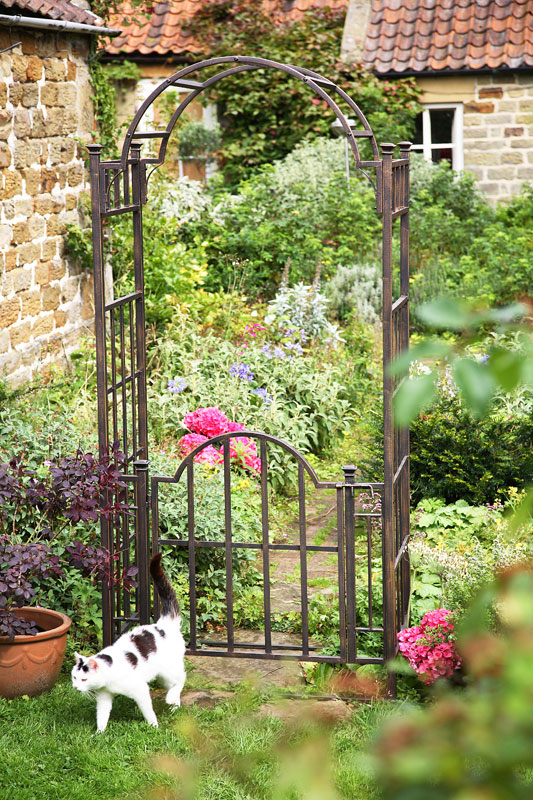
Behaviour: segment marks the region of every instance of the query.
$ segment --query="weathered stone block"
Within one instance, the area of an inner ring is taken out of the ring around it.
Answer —
[[[19,297],[8,299],[3,299],[0,305],[0,329],[8,327],[13,324],[18,320],[19,316],[21,303]]]
[[[533,125],[533,113],[528,113],[530,114],[520,114],[516,115],[515,123],[520,124]]]
[[[526,149],[533,148],[533,138],[520,137],[522,138],[514,138],[510,140],[511,147],[516,148],[524,148]]]
[[[7,140],[12,130],[12,121],[13,115],[11,111],[7,110],[0,110],[0,140]]]
[[[34,290],[23,292],[20,296],[22,304],[22,317],[31,316],[35,316],[39,314],[41,310],[41,294],[39,289],[34,289]]]
[[[40,245],[30,242],[19,246],[17,250],[19,257],[19,263],[22,265],[30,264],[36,261],[40,258]]]
[[[31,237],[30,232],[28,221],[22,221],[14,224],[13,226],[12,241],[16,244],[18,244],[30,241]]]
[[[28,220],[30,235],[32,240],[38,239],[44,236],[46,225],[44,218],[34,215]]]
[[[22,96],[22,102],[23,106],[27,107],[31,107],[36,106],[38,102],[39,92],[38,86],[35,84],[27,84],[23,87]]]
[[[42,78],[43,68],[43,60],[36,56],[35,57],[29,58],[27,62],[26,74],[28,81],[34,82],[38,81]]]
[[[84,321],[94,318],[94,301],[92,289],[92,280],[86,275],[82,276],[81,287],[82,303],[81,316]]]
[[[30,366],[34,364],[38,357],[40,353],[41,348],[39,343],[32,343],[26,345],[21,352],[21,358],[22,364],[26,366]]]
[[[26,193],[32,196],[36,195],[40,192],[41,188],[41,177],[40,170],[31,168],[23,171],[23,174],[25,182],[25,187]]]
[[[59,280],[64,277],[66,273],[66,269],[64,261],[57,260],[59,261],[51,261],[49,268],[49,278],[50,282],[55,280]]]
[[[57,101],[58,93],[56,84],[45,83],[45,84],[41,86],[41,103],[45,106],[54,106],[58,105]]]
[[[27,58],[23,55],[13,54],[12,59],[12,68],[13,80],[16,82],[25,82],[27,79],[26,71],[27,67]]]
[[[30,166],[35,163],[38,162],[40,154],[40,142],[29,139],[17,142],[15,147],[14,162],[15,167],[19,169],[23,169]]]
[[[50,193],[56,185],[58,179],[57,172],[56,168],[43,168],[41,172],[41,191],[44,193]]]
[[[41,295],[42,303],[42,307],[44,311],[55,310],[59,304],[60,290],[59,286],[46,285],[43,290]]]
[[[76,209],[78,203],[78,199],[77,195],[73,194],[65,194],[65,208],[67,211]]]
[[[33,205],[31,198],[22,196],[24,197],[17,198],[14,202],[15,214],[18,216],[22,216],[27,218],[32,215]]]
[[[9,271],[17,266],[18,261],[17,260],[17,253],[15,249],[11,249],[5,253],[5,267],[6,271]]]
[[[38,138],[42,139],[48,135],[47,131],[46,122],[42,110],[38,109],[33,109],[32,116],[32,124],[30,134],[31,138]]]
[[[13,350],[0,356],[0,374],[9,375],[9,380],[10,386],[14,386],[18,385],[17,382],[18,376],[14,375],[13,374],[21,364],[21,354]]]
[[[479,89],[479,99],[494,98],[503,98],[503,91],[502,87],[492,86],[489,86]]]
[[[529,180],[533,179],[533,167],[525,166],[518,166],[516,172],[517,177],[523,180]]]
[[[31,268],[22,266],[13,270],[9,273],[9,277],[11,286],[11,290],[15,293],[22,292],[31,286],[32,272]]]
[[[76,164],[68,168],[68,182],[69,186],[73,187],[77,186],[82,183],[83,179],[83,164]]]
[[[77,111],[72,109],[66,108],[64,111],[62,133],[74,133],[77,131],[78,123],[78,115]]]
[[[497,112],[517,112],[517,100],[504,99],[498,102],[497,105]]]
[[[478,113],[485,114],[494,112],[494,103],[490,102],[469,102],[464,104],[464,109],[465,113]]]
[[[17,34],[19,35],[22,42],[22,50],[25,55],[34,55],[36,52],[35,36],[35,32],[31,31]]]
[[[4,170],[4,187],[3,194],[4,198],[10,198],[22,192],[22,182],[20,173],[9,170]]]
[[[5,108],[7,102],[8,92],[7,84],[4,82],[0,82],[0,108]]]
[[[61,235],[64,231],[64,224],[62,220],[59,215],[53,215],[48,218],[46,225],[46,233],[47,237]]]
[[[64,326],[67,321],[67,317],[65,312],[61,310],[54,310],[54,316],[55,324],[56,328],[60,328]]]
[[[36,212],[43,215],[47,214],[60,212],[63,208],[64,199],[61,195],[57,196],[54,196],[48,193],[37,197],[34,202],[34,207]]]
[[[69,60],[67,63],[67,75],[66,77],[68,81],[76,81],[77,75],[77,66],[73,61]]]
[[[31,125],[30,112],[23,108],[19,108],[15,110],[14,117],[14,131],[17,138],[25,138],[30,135]]]
[[[64,61],[56,58],[48,58],[44,60],[45,76],[48,81],[63,81],[66,76],[66,66]]]
[[[533,98],[531,99],[520,99],[518,102],[518,107],[519,111],[526,111],[533,112]]]
[[[61,287],[61,304],[70,303],[77,295],[80,283],[79,279],[75,277],[71,277],[64,281]]]
[[[54,317],[53,312],[48,312],[45,314],[40,315],[37,319],[33,321],[32,328],[32,332],[35,340],[48,334],[53,330],[54,324]]]
[[[468,156],[468,160],[469,164],[474,165],[496,165],[500,163],[500,157],[499,153],[493,152],[485,152],[481,153],[477,152],[470,152]],[[466,169],[470,168],[465,165]]]
[[[50,281],[50,262],[42,261],[35,266],[34,274],[35,282],[40,285],[47,285]]]
[[[59,237],[55,238],[49,238],[42,243],[42,259],[47,260],[52,259],[58,252],[58,243],[63,240]]]
[[[22,98],[23,94],[23,88],[24,84],[18,82],[12,84],[9,88],[9,100],[12,105],[17,106],[21,103]]]
[[[9,246],[12,240],[12,228],[10,225],[2,224],[0,227],[0,248],[4,249]]]
[[[514,168],[489,167],[487,172],[487,176],[489,180],[506,180],[513,176]]]
[[[15,215],[15,204],[13,199],[3,200],[2,205],[4,217],[7,220],[11,220]]]
[[[517,152],[503,152],[501,155],[501,164],[516,164],[523,163],[523,153],[519,151]]]
[[[0,331],[0,353],[2,354],[7,352],[10,348],[10,338],[9,331],[5,330]]]
[[[32,328],[31,321],[27,320],[20,323],[14,326],[10,329],[10,334],[12,346],[16,347],[30,341],[32,333]]]
[[[3,168],[8,167],[11,163],[12,157],[11,150],[9,146],[2,141],[0,144],[0,167]]]

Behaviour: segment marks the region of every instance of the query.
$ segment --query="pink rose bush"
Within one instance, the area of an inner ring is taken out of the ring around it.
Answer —
[[[419,626],[415,626],[398,632],[399,650],[408,661],[425,685],[431,685],[440,677],[448,677],[462,664],[454,645],[454,628],[453,615],[450,610],[442,608],[425,613]]]
[[[181,456],[185,457],[197,447],[215,436],[228,432],[245,431],[245,425],[229,420],[216,406],[207,408],[199,408],[185,415],[184,424],[192,432],[183,436],[178,443],[178,449]],[[231,461],[243,468],[253,472],[259,475],[261,468],[261,461],[257,454],[257,447],[254,441],[245,436],[237,439],[231,439],[229,449]],[[217,448],[210,444],[194,457],[195,462],[214,465],[223,463],[223,447]]]

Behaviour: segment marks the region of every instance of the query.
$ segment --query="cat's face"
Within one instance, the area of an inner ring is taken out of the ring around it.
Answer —
[[[86,692],[97,687],[99,683],[98,676],[99,665],[95,658],[91,657],[85,657],[76,652],[75,655],[76,662],[71,672],[73,687],[82,692]]]

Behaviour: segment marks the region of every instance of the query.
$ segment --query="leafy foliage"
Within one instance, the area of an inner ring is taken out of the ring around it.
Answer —
[[[396,141],[408,138],[418,107],[418,92],[412,79],[382,82],[358,65],[344,65],[339,60],[339,43],[341,39],[345,13],[315,8],[297,22],[282,21],[264,7],[260,0],[243,3],[233,3],[226,0],[212,0],[202,5],[191,20],[190,28],[209,56],[253,55],[314,70],[336,83],[356,101],[374,129],[378,141],[389,141],[392,134]],[[217,83],[209,92],[209,100],[217,103],[223,122],[223,139],[221,153],[225,178],[234,185],[257,167],[283,157],[305,138],[312,138],[329,133],[329,127],[334,118],[327,110],[327,105],[301,82],[278,71],[269,69],[244,73]]]

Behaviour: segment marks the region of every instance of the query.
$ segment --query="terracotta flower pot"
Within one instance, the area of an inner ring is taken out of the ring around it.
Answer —
[[[64,614],[42,608],[23,607],[16,610],[17,615],[26,620],[33,620],[43,630],[35,635],[17,635],[12,642],[7,636],[0,636],[0,697],[12,698],[24,695],[35,696],[50,690],[56,682],[64,657],[67,635],[71,622],[70,618]]]

